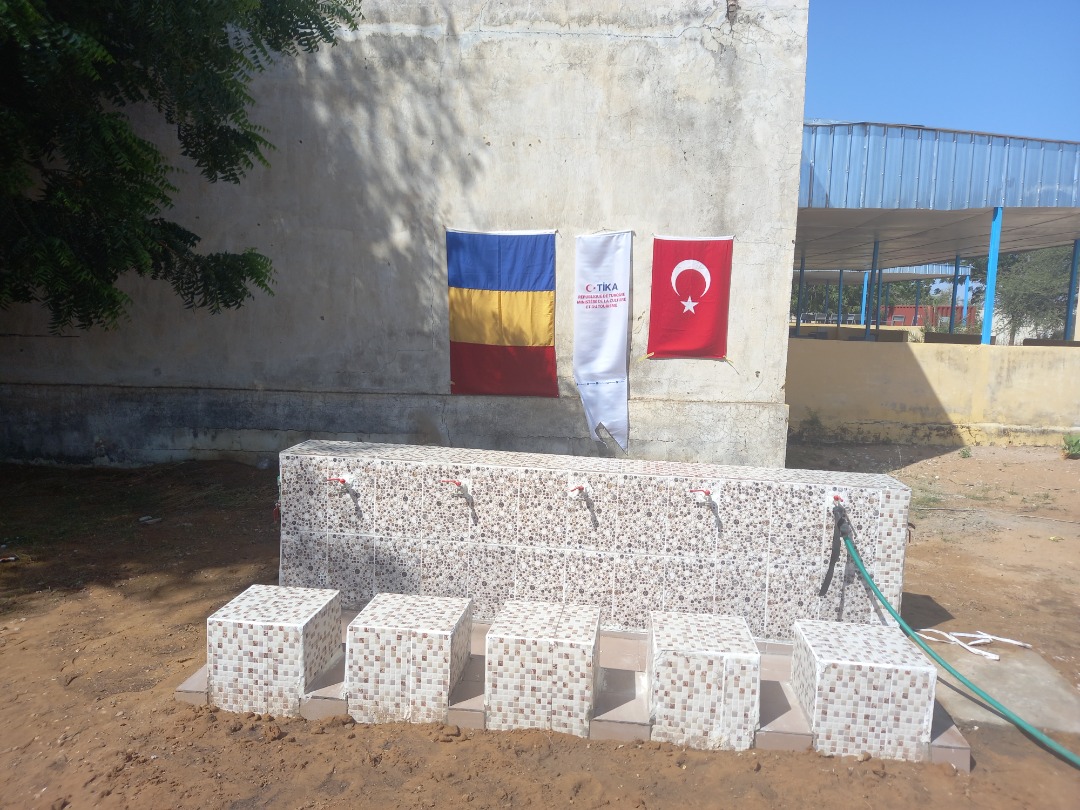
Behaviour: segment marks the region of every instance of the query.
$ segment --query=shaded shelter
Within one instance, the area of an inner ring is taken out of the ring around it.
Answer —
[[[867,301],[869,290],[869,273],[861,272],[862,296],[861,310],[858,316],[843,311],[843,289],[854,280],[844,274],[859,272],[840,268],[832,270],[793,270],[793,280],[800,284],[799,305],[795,314],[796,328],[795,335],[799,335],[802,324],[807,322],[828,323],[865,324],[867,317]],[[888,310],[887,296],[889,284],[912,281],[934,281],[942,279],[953,279],[956,287],[962,280],[965,285],[964,306],[964,319],[967,315],[967,303],[969,299],[971,266],[967,264],[954,265],[941,263],[910,267],[882,268],[881,273],[886,292],[886,310]],[[804,290],[811,286],[825,286],[825,292],[826,312],[807,312],[804,303]],[[920,310],[921,285],[916,286],[915,319],[912,325],[917,325]],[[835,314],[829,307],[829,292],[835,283],[837,290]],[[956,295],[954,289],[953,301],[955,305]]]
[[[809,121],[804,124],[802,158],[794,265],[804,284],[806,271],[864,271],[879,303],[885,269],[951,262],[954,268],[954,294],[962,257],[988,256],[988,268],[981,343],[990,343],[998,254],[1069,245],[1074,249],[1065,323],[1065,338],[1074,334],[1078,260],[1080,256],[1080,143],[888,124]],[[865,337],[869,337],[871,322],[867,319]]]

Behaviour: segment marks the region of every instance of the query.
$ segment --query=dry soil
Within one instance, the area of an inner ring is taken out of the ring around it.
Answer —
[[[276,472],[225,463],[187,463],[134,470],[68,469],[0,465],[0,557],[18,556],[0,568],[0,808],[212,808],[466,808],[536,808],[873,807],[1074,808],[1080,805],[1080,773],[1009,727],[963,728],[975,758],[971,775],[957,774],[949,766],[828,758],[809,752],[697,752],[665,744],[597,742],[541,732],[487,732],[398,724],[382,726],[230,714],[175,702],[173,689],[205,660],[205,617],[249,585],[277,581],[278,533],[272,518]],[[914,489],[903,612],[913,624],[993,633],[1027,641],[1076,688],[1080,677],[1080,462],[1063,460],[1053,448],[972,448],[968,453],[903,447],[793,446],[788,466],[892,473]],[[1080,752],[1080,738],[1057,733],[1058,741]]]

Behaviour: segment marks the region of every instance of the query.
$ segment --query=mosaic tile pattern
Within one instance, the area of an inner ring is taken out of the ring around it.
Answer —
[[[487,729],[539,728],[588,737],[596,686],[600,617],[599,607],[509,599],[505,604],[488,631],[485,644],[486,660],[485,699]]]
[[[421,519],[425,493],[424,489],[426,466],[420,464],[396,463],[380,459],[376,464],[376,494],[373,518],[373,533],[377,536],[389,538],[419,538],[422,524]]]
[[[610,553],[583,551],[567,551],[566,556],[566,568],[567,572],[564,599],[566,603],[594,605],[600,609],[601,626],[611,626],[612,620],[614,577],[614,555]]]
[[[618,510],[619,541],[618,550],[638,554],[664,555],[666,548],[666,534],[669,522],[674,485],[674,480],[642,476],[625,476],[622,482]]]
[[[540,602],[563,602],[566,578],[567,574],[565,553],[561,550],[529,548],[518,549],[516,557],[516,570],[514,596],[518,599]]]
[[[424,542],[422,551],[420,592],[422,595],[466,598],[471,596],[470,587],[480,564],[481,547],[476,544],[447,541],[429,540]]]
[[[340,652],[341,603],[338,592],[333,590],[254,585],[207,618],[207,683],[210,704],[229,711],[269,713],[275,715],[294,716],[299,714],[299,701],[310,683],[329,666]]]
[[[371,535],[327,535],[327,570],[326,583],[327,587],[340,590],[342,607],[359,609],[374,596],[374,539]]]
[[[722,486],[723,482],[679,479],[673,479],[669,504],[669,518],[663,540],[664,553],[675,556],[698,558],[715,556],[720,528],[720,513],[713,496]]]
[[[715,613],[715,604],[716,564],[711,556],[683,558],[668,559],[664,572],[663,610],[690,613]]]
[[[521,546],[556,548],[564,546],[567,508],[566,490],[567,474],[562,471],[535,469],[523,469],[512,473],[520,478],[519,496],[513,541]]]
[[[520,475],[506,475],[507,471],[462,464],[434,464],[421,467],[423,495],[420,501],[420,535],[427,539],[466,541],[490,544],[511,544],[515,535],[513,521],[506,519],[507,515],[516,515],[521,485]]]
[[[853,757],[867,752],[873,757],[919,761],[928,757],[936,684],[936,668],[899,628],[808,620],[795,622],[792,665],[792,687],[814,733],[814,747],[823,753]]]
[[[765,635],[770,638],[783,639],[790,638],[794,621],[798,619],[819,619],[821,598],[818,593],[826,572],[831,545],[831,524],[826,538],[826,511],[824,507],[811,510],[804,508],[805,504],[826,504],[826,488],[820,485],[793,483],[774,486],[775,500],[769,542]]]
[[[611,627],[620,630],[643,629],[647,624],[649,611],[663,609],[664,586],[666,579],[666,559],[648,555],[621,554],[614,557],[614,589]]]
[[[562,544],[570,549],[614,551],[621,535],[619,528],[619,502],[622,476],[571,472],[562,474],[561,478],[565,501],[565,529]],[[588,487],[583,493],[571,492],[579,486]]]
[[[763,562],[754,559],[746,560],[733,555],[718,561],[716,568],[715,603],[715,612],[720,615],[741,616],[746,620],[755,638],[766,638],[765,623],[766,616],[767,568]]]
[[[471,573],[469,589],[470,595],[474,600],[475,617],[479,621],[491,622],[507,600],[514,598],[517,569],[517,555],[519,550],[513,547],[491,546],[480,546],[477,555],[479,564],[476,570]]]
[[[825,504],[827,511],[826,525],[830,546],[833,527],[832,510],[835,496],[840,496],[848,514],[854,533],[855,545],[868,571],[876,578],[876,555],[880,529],[880,491],[872,491],[835,486],[826,489]],[[821,603],[818,618],[855,623],[875,621],[874,597],[843,548],[834,577],[834,583],[840,582],[840,587],[832,587]],[[840,581],[841,569],[844,575]]]
[[[285,459],[313,456],[338,456],[403,462],[471,464],[496,467],[556,470],[570,470],[601,473],[689,478],[702,477],[726,480],[777,481],[842,485],[851,487],[882,488],[895,480],[885,475],[814,470],[797,470],[645,460],[569,456],[554,454],[524,453],[452,447],[317,440],[310,440],[283,451],[280,456]]]
[[[329,469],[326,458],[315,456],[300,456],[288,458],[283,454],[281,458],[280,483],[281,530],[283,534],[298,536],[302,533],[325,532],[327,528],[327,514],[325,500],[328,488],[327,478]]]
[[[475,471],[468,466],[439,464],[418,466],[422,492],[417,500],[419,523],[418,536],[428,539],[477,542],[480,532],[480,514],[485,514],[490,521],[491,509],[477,509],[478,499],[482,501],[491,496],[489,490],[475,478]]]
[[[279,564],[279,585],[286,586],[317,588],[325,588],[329,586],[329,566],[327,538],[325,532],[302,532],[295,534],[283,531],[281,536]]]
[[[901,597],[910,490],[889,476],[503,452],[442,447],[311,441],[282,452],[281,584],[338,588],[346,604],[360,606],[376,592],[417,593],[473,598],[475,619],[490,622],[508,598],[600,604],[605,629],[643,630],[650,610],[672,610],[744,616],[756,637],[789,641],[794,622],[805,618],[881,624],[882,610],[843,553],[826,596],[818,596],[831,548],[833,495],[842,496],[855,530],[855,541],[869,570],[895,608]],[[449,480],[469,481],[469,498],[461,497]],[[588,499],[568,492],[578,484],[588,487]],[[345,477],[347,486],[326,480]]]
[[[396,538],[374,537],[373,574],[373,588],[376,593],[418,594],[420,590],[422,559],[422,542],[415,538]]]
[[[376,490],[376,463],[372,460],[334,456],[324,459],[326,515],[326,529],[331,534],[372,534],[374,530],[374,510]]]
[[[588,737],[596,691],[600,622],[600,610],[597,606],[566,604],[562,609],[553,643],[550,689],[550,704],[551,730],[581,737]]]
[[[460,677],[468,660],[471,629],[471,604],[469,599],[379,593],[348,625],[346,636],[345,696],[350,714],[357,722],[370,723],[405,721],[417,723],[446,722],[450,693]]]
[[[712,489],[720,517],[717,551],[716,612],[721,615],[744,616],[756,637],[766,637],[766,614],[768,589],[769,539],[772,528],[775,499],[772,484],[758,481],[730,480]]]
[[[739,617],[653,611],[649,618],[649,653],[647,666],[653,739],[701,749],[724,749],[745,750],[753,745],[760,714],[760,654],[745,620]]]
[[[553,666],[553,642],[562,608],[561,604],[507,600],[491,625],[485,639],[486,671],[484,701],[486,714],[485,727],[490,730],[507,730],[517,728],[551,729],[550,683]]]
[[[903,579],[905,552],[908,540],[908,527],[911,493],[909,488],[898,486],[882,489],[880,531],[876,548],[877,552],[873,574],[875,581],[890,604],[899,608],[903,585]]]

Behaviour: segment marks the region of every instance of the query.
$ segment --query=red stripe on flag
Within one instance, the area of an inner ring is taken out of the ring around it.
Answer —
[[[527,347],[519,346],[498,346],[450,341],[451,394],[557,397],[558,392],[554,346]]]
[[[656,358],[726,358],[728,313],[732,255],[732,239],[682,240],[654,239],[650,324],[647,352]]]

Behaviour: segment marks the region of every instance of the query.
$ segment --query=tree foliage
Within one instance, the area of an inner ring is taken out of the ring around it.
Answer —
[[[838,290],[839,276],[838,271],[832,282],[827,284],[819,283],[805,285],[804,292],[803,313],[824,313],[835,319],[838,308],[837,294]],[[884,312],[887,300],[890,305],[915,303],[915,283],[921,284],[920,303],[930,305],[929,293],[930,281],[909,282],[892,282],[888,284],[888,299],[883,285],[881,307]],[[843,298],[843,311],[845,315],[860,314],[863,306],[863,273],[858,271],[845,272],[842,294]],[[798,298],[798,276],[794,273],[791,291],[790,312],[795,314]],[[876,300],[876,293],[870,290],[866,304],[868,311],[872,311]]]
[[[835,317],[838,309],[837,293],[839,274],[837,273],[833,282],[829,284],[816,283],[804,285],[803,313],[826,313]],[[859,313],[862,305],[862,274],[855,272],[845,272],[843,290],[843,310],[845,314]],[[790,313],[794,314],[797,310],[798,298],[798,274],[793,274],[790,303]]]
[[[1003,254],[999,257],[994,306],[995,316],[1008,333],[1008,343],[1015,343],[1022,330],[1030,331],[1035,338],[1059,338],[1063,336],[1072,252],[1071,247],[1057,247],[1021,253]],[[986,258],[973,261],[973,279],[985,282],[987,270]]]
[[[157,145],[137,136],[126,113],[132,105],[150,105],[175,129],[180,149],[208,181],[238,182],[256,163],[265,164],[270,143],[248,117],[250,80],[281,55],[292,56],[334,43],[339,27],[355,27],[360,15],[359,0],[0,0],[0,310],[18,302],[37,302],[49,308],[54,329],[115,325],[131,302],[115,283],[125,272],[168,282],[187,307],[213,311],[240,306],[257,289],[270,292],[271,261],[251,248],[241,253],[198,254],[199,236],[162,216],[172,203],[171,167]]]

